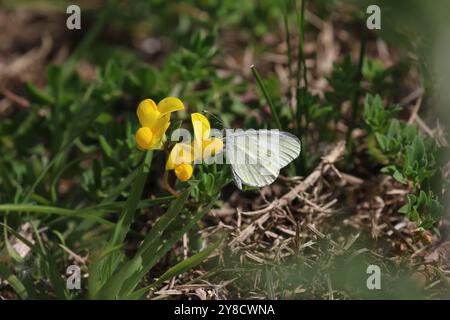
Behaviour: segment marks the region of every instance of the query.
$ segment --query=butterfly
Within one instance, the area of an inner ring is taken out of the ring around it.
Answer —
[[[295,135],[285,132],[277,130],[255,130],[235,131],[226,129],[225,148],[227,162],[231,164],[234,180],[237,187],[242,190],[243,184],[255,187],[261,187],[269,185],[275,181],[279,174],[281,169],[286,166],[300,155],[301,149],[301,145],[300,141]]]

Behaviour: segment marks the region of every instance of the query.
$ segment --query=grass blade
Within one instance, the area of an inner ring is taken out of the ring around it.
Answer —
[[[130,192],[129,196],[124,207],[119,220],[116,225],[113,236],[110,242],[110,246],[113,247],[123,242],[133,220],[135,212],[142,194],[152,160],[152,151],[147,151],[145,158],[141,165],[140,169],[140,173],[138,174]]]
[[[298,123],[295,120],[295,113],[292,104],[291,105],[292,99],[292,94],[291,87],[293,75],[292,64],[292,48],[290,38],[289,20],[290,6],[290,0],[284,0],[285,4],[282,4],[283,10],[283,15],[285,34],[285,39],[287,47],[288,71],[288,90],[287,94],[288,104],[291,114],[292,118],[294,121],[294,128],[297,128]]]
[[[130,228],[133,219],[146,182],[152,159],[152,152],[151,150],[146,153],[144,161],[141,164],[139,168],[139,173],[136,177],[131,189],[130,194],[121,213],[121,215],[115,227],[113,235],[108,246],[107,250],[122,244]],[[128,264],[124,267],[112,278],[111,277],[119,264],[123,255],[119,252],[114,252],[99,264],[98,269],[103,273],[99,278],[98,283],[99,289],[98,296],[105,299],[112,297],[115,297],[122,284],[121,279],[130,275],[134,269],[136,267],[140,265],[140,263],[133,261]],[[96,290],[92,290],[92,294],[97,295]]]
[[[184,272],[189,269],[193,268],[199,264],[204,260],[220,245],[221,241],[218,241],[204,249],[198,253],[180,262],[168,270],[160,277],[150,286],[152,287],[156,286],[165,281],[171,279],[171,278]]]
[[[114,226],[114,223],[104,219],[97,216],[87,214],[89,211],[67,209],[63,208],[48,206],[33,205],[19,204],[4,204],[0,206],[0,212],[26,212],[48,214],[52,214],[75,218],[88,219],[107,225]]]
[[[8,232],[6,214],[4,217],[4,225],[3,223],[4,229],[4,239],[5,247],[9,256],[15,261],[19,263],[22,262],[23,259],[22,258],[14,248],[11,244],[8,237]]]
[[[302,151],[299,158],[300,166],[300,173],[303,174],[306,167],[308,136],[309,112],[309,107],[306,102],[305,96],[308,89],[308,84],[306,62],[304,51],[305,31],[305,25],[304,21],[306,0],[301,0],[301,8],[299,13],[296,9],[297,15],[298,42],[296,85],[296,109],[297,134],[299,137],[303,136],[302,143]],[[305,119],[305,127],[302,129],[302,119]],[[303,76],[304,90],[301,87],[301,80]]]
[[[282,128],[278,115],[274,106],[271,98],[259,73],[254,65],[252,65],[251,68],[253,74],[256,80],[259,87],[263,93],[264,96],[271,110],[272,116],[274,117],[277,128],[281,130]]]
[[[151,285],[137,290],[128,295],[125,299],[133,300],[137,300],[142,298],[142,296],[152,288],[171,278],[180,274],[196,266],[202,262],[221,244],[221,240],[209,246],[198,253],[180,262],[166,271],[161,277]]]
[[[144,241],[138,250],[136,255],[140,255],[145,252],[155,247],[154,245],[161,237],[163,233],[167,228],[174,220],[178,216],[187,200],[190,193],[192,189],[188,189],[183,192],[171,205],[165,214],[157,221]]]
[[[146,265],[140,272],[131,278],[124,284],[124,288],[119,295],[123,296],[127,296],[137,285],[140,279],[162,258],[184,234],[190,230],[212,207],[215,201],[216,200],[212,200],[208,205],[203,208],[199,208],[196,214],[190,218],[187,224],[177,230],[169,239],[164,241],[162,246],[155,252],[152,250],[148,250],[142,253],[142,261],[145,261]]]
[[[24,285],[17,276],[16,276],[8,269],[4,263],[0,262],[0,276],[8,281],[8,282],[14,290],[20,297],[20,298],[24,300],[28,298],[28,293]]]
[[[135,287],[142,277],[152,266],[145,265],[143,257],[144,253],[149,252],[155,253],[156,249],[161,245],[161,237],[163,232],[174,220],[182,210],[185,203],[190,193],[190,188],[181,194],[171,205],[167,211],[156,223],[147,236],[135,255],[134,258],[129,261],[115,274],[108,280],[99,292],[99,297],[107,299],[113,299],[117,297],[124,283],[131,278],[129,286]]]

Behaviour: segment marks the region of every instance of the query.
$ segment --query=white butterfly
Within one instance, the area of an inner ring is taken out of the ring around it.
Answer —
[[[289,133],[276,130],[249,130],[236,132],[231,130],[227,130],[225,142],[227,162],[231,164],[235,182],[238,188],[242,190],[242,184],[257,187],[262,187],[273,183],[279,175],[281,168],[286,166],[300,155],[301,147],[300,140],[295,136]]]

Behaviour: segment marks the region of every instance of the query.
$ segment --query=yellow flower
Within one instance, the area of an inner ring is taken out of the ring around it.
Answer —
[[[191,178],[193,172],[193,168],[191,164],[193,161],[193,150],[191,145],[183,143],[176,143],[172,149],[169,155],[168,159],[166,163],[166,170],[174,170],[177,177],[182,181],[186,181]]]
[[[199,113],[194,113],[190,116],[192,121],[194,130],[194,143],[193,143],[195,159],[205,159],[215,155],[220,152],[223,148],[223,140],[216,138],[211,138],[211,129],[210,124],[207,118],[203,115]]]
[[[219,138],[210,138],[211,131],[210,124],[207,118],[201,114],[195,113],[191,115],[194,131],[194,141],[192,144],[180,143],[176,143],[170,153],[166,165],[166,170],[174,170],[177,177],[182,181],[186,181],[192,177],[193,171],[192,162],[196,159],[204,159],[214,155],[223,149],[223,142]]]
[[[189,164],[193,162],[193,150],[191,146],[191,145],[183,143],[176,143],[172,149],[169,155],[168,159],[166,163],[166,170],[174,170],[178,165],[185,164]]]
[[[167,97],[162,100],[156,105],[152,99],[145,99],[138,105],[137,114],[139,121],[142,127],[138,129],[135,136],[138,147],[142,150],[153,149],[160,148],[162,139],[170,124],[170,114],[175,111],[183,110],[184,106],[181,100],[175,97]]]
[[[175,173],[179,180],[184,181],[185,181],[189,180],[192,176],[193,172],[193,168],[192,165],[188,164],[180,164],[182,165],[178,165],[175,169]]]

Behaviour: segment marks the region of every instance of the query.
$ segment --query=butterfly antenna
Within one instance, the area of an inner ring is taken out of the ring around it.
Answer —
[[[213,117],[215,120],[219,122],[222,127],[222,128],[226,128],[225,127],[223,120],[217,116],[205,109],[202,112]]]

